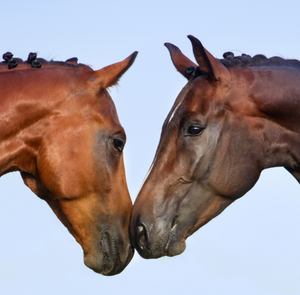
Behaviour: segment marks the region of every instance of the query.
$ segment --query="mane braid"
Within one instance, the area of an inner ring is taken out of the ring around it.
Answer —
[[[225,52],[223,55],[224,59],[219,59],[219,60],[222,64],[228,68],[249,67],[258,67],[262,66],[263,67],[267,66],[274,67],[300,67],[300,61],[295,59],[284,59],[280,57],[276,56],[269,58],[261,54],[255,55],[255,56],[251,58],[251,56],[246,54],[242,54],[241,56],[236,56],[236,58],[232,52]]]
[[[12,55],[5,59],[4,61],[0,62],[0,72],[7,72],[11,71],[15,68],[18,69],[17,65],[22,65],[22,66],[24,70],[24,65],[28,65],[28,69],[32,67],[35,68],[46,68],[49,66],[53,67],[54,66],[70,68],[77,68],[81,67],[86,66],[85,64],[81,64],[81,63],[77,64],[77,58],[71,58],[66,60],[65,62],[61,61],[56,61],[52,60],[48,61],[42,58],[37,58],[33,60],[30,60],[30,55],[33,53],[30,53],[28,59],[25,61],[19,58],[13,58]],[[12,64],[16,65],[13,67],[9,66]],[[4,53],[3,57],[6,55]],[[38,65],[39,66],[34,66],[34,65]]]

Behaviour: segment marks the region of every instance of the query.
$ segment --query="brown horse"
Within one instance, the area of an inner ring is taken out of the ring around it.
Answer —
[[[76,58],[63,62],[49,62],[36,58],[36,54],[31,53],[26,61],[12,58],[12,53],[3,54],[4,61],[0,65],[0,176],[11,171],[20,171],[25,184],[37,195],[48,203],[60,220],[83,248],[85,264],[96,272],[106,275],[112,275],[121,272],[131,260],[133,252],[129,237],[129,222],[132,206],[126,182],[122,152],[126,139],[125,132],[120,124],[114,104],[106,88],[116,84],[119,78],[134,62],[137,51],[125,60],[96,71],[85,65],[77,64]]]
[[[152,166],[133,207],[131,223],[131,234],[133,243],[141,255],[146,258],[157,258],[165,255],[172,256],[182,253],[186,246],[185,240],[197,230],[223,211],[226,207],[249,191],[256,183],[262,170],[270,167],[283,166],[300,182],[300,62],[295,60],[286,60],[276,57],[268,59],[261,54],[252,58],[245,54],[235,58],[232,53],[226,52],[223,60],[215,59],[195,37],[188,36],[192,43],[197,65],[184,56],[178,48],[168,43],[164,44],[169,50],[174,64],[178,71],[189,80],[178,96],[163,126],[160,142]]]

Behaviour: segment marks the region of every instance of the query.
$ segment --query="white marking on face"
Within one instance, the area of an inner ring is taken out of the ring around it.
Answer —
[[[156,157],[153,162],[146,175],[143,181],[142,182],[142,183],[138,192],[138,194],[139,194],[143,186],[151,171],[153,167],[154,163],[156,159]]]
[[[192,83],[188,83],[181,91],[176,100],[175,103],[178,102],[178,103],[171,115],[169,120],[168,123],[171,121],[175,114],[178,109],[184,100],[184,99],[186,95],[190,90],[193,86],[193,84]],[[146,175],[139,190],[138,195],[139,195],[142,188],[152,170],[157,158],[157,153],[153,161],[151,166]]]
[[[170,123],[170,122],[174,116],[176,112],[180,105],[181,105],[182,101],[181,101],[176,107],[171,115],[169,120],[168,123]]]
[[[171,115],[169,120],[168,123],[170,123],[170,122],[174,116],[180,106],[183,102],[187,94],[193,86],[193,84],[192,83],[188,83],[181,91],[178,96],[175,102],[175,103],[178,102],[178,103]]]

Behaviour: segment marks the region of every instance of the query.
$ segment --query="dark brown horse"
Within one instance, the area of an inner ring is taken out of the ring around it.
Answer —
[[[120,124],[114,104],[106,88],[116,84],[121,75],[132,65],[137,54],[136,51],[125,60],[96,71],[85,65],[77,64],[77,59],[71,59],[65,62],[47,62],[41,59],[36,59],[36,54],[30,54],[26,62],[13,58],[10,53],[3,55],[5,61],[0,64],[0,176],[11,171],[20,171],[25,184],[37,195],[49,204],[57,216],[83,248],[85,264],[97,272],[107,275],[117,274],[123,270],[132,258],[133,251],[129,238],[129,222],[132,206],[126,182],[122,152],[126,139],[125,132]]]
[[[174,64],[178,71],[189,80],[177,98],[163,126],[160,142],[152,166],[133,207],[131,226],[132,241],[141,255],[146,258],[153,258],[178,255],[184,251],[186,246],[185,240],[197,230],[223,211],[226,207],[249,191],[256,183],[262,170],[270,167],[283,166],[300,182],[300,61],[286,60],[276,57],[268,59],[264,56],[258,55],[252,58],[246,54],[235,58],[232,53],[226,53],[223,60],[215,59],[195,37],[189,35],[198,66],[184,56],[178,48],[168,43],[164,44],[169,50]]]

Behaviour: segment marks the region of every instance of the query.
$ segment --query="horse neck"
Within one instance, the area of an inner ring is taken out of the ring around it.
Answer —
[[[263,154],[263,160],[262,167],[266,168],[279,166],[283,166],[291,172],[299,170],[300,164],[300,123],[299,119],[300,115],[300,69],[292,68],[275,68],[269,67],[259,68],[238,70],[234,73],[240,75],[238,79],[236,74],[233,79],[240,93],[239,110],[246,119],[250,127],[260,138],[259,142],[262,146]]]
[[[0,74],[0,169],[0,176],[11,171],[22,171],[35,174],[36,156],[40,147],[46,127],[44,118],[49,118],[53,112],[61,102],[60,98],[62,90],[54,86],[51,77],[43,77],[43,70],[36,70],[40,73],[27,73],[23,71]]]

